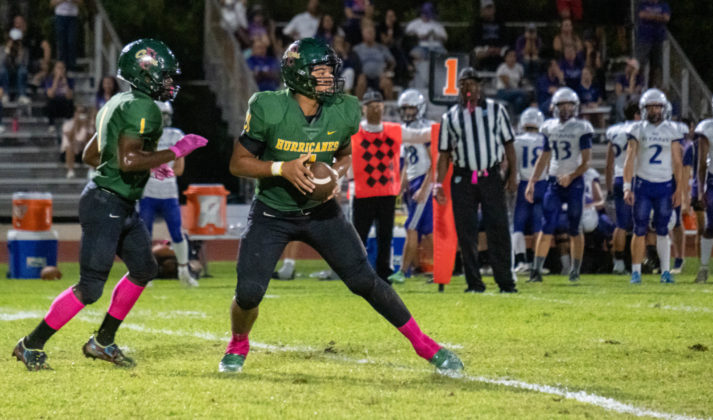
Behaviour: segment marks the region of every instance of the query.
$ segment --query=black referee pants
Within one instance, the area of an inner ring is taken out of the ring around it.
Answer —
[[[472,170],[455,169],[451,181],[451,196],[457,236],[463,260],[466,281],[469,289],[480,291],[486,290],[479,271],[480,267],[478,260],[478,235],[479,231],[478,210],[480,204],[483,222],[487,236],[489,259],[493,270],[495,281],[502,291],[512,291],[515,287],[514,278],[511,268],[511,242],[509,228],[507,208],[505,200],[504,185],[498,169],[489,170],[489,176],[479,177],[477,184],[471,184]]]
[[[377,247],[376,270],[378,276],[388,282],[388,277],[392,274],[391,265],[391,245],[393,236],[394,216],[396,196],[381,196],[377,197],[357,198],[353,199],[353,209],[352,216],[354,226],[365,248],[370,227],[375,223]]]

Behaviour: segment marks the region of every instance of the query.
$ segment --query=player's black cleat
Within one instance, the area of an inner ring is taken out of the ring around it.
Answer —
[[[24,344],[24,338],[19,340],[11,355],[15,356],[18,361],[22,361],[25,365],[28,371],[49,370],[53,370],[46,362],[47,356],[44,351],[35,349],[27,349]]]
[[[528,279],[527,282],[538,282],[542,283],[543,281],[541,272],[536,270],[532,270],[531,269],[529,281]]]
[[[130,368],[136,366],[134,360],[124,355],[118,346],[114,343],[105,347],[96,342],[95,336],[92,336],[82,349],[84,354],[87,358],[99,359],[107,361],[121,367]]]

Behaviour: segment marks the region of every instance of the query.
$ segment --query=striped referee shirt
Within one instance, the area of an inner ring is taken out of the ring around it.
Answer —
[[[440,152],[450,152],[451,158],[456,168],[478,171],[490,168],[502,161],[504,156],[504,145],[514,140],[514,133],[508,113],[504,107],[491,99],[482,100],[471,114],[466,107],[456,104],[443,114],[440,128],[438,148]]]

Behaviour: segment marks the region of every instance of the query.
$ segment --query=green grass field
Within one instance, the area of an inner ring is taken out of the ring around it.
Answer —
[[[514,418],[707,418],[713,415],[713,285],[694,285],[692,272],[678,276],[676,285],[659,285],[657,276],[645,276],[642,286],[628,285],[628,277],[584,276],[579,284],[571,284],[562,276],[548,276],[543,284],[528,284],[521,278],[519,295],[500,295],[490,277],[486,294],[463,294],[464,278],[455,278],[442,294],[418,277],[395,287],[425,332],[460,355],[467,367],[462,377],[442,377],[414,353],[406,339],[339,281],[320,281],[304,277],[294,281],[273,281],[262,304],[260,316],[251,335],[252,349],[242,374],[224,375],[216,371],[229,335],[228,307],[235,285],[234,262],[210,263],[212,278],[202,279],[199,290],[183,290],[176,281],[158,280],[147,289],[119,331],[117,342],[139,363],[129,371],[84,358],[80,348],[102,321],[112,289],[125,268],[118,263],[100,301],[85,309],[45,346],[53,371],[29,372],[9,354],[17,340],[36,326],[55,296],[77,280],[77,264],[60,264],[65,278],[56,282],[0,279],[0,368],[4,380],[0,419],[36,418],[361,418],[411,419]],[[297,270],[305,274],[324,267],[320,261],[298,262]]]

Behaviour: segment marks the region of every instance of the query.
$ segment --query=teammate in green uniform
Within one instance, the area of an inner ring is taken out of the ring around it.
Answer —
[[[258,306],[267,289],[272,271],[286,244],[293,239],[310,244],[321,255],[352,292],[362,297],[404,335],[408,338],[417,353],[441,370],[462,370],[463,364],[455,354],[443,348],[422,332],[399,297],[387,283],[380,280],[367,261],[366,253],[352,225],[346,220],[333,196],[322,202],[311,200],[308,195],[314,188],[311,171],[305,164],[313,160],[329,163],[341,177],[347,171],[351,160],[350,137],[357,132],[361,114],[357,98],[342,93],[343,81],[337,78],[341,62],[332,49],[321,41],[307,37],[290,45],[281,60],[282,77],[288,88],[280,91],[256,93],[250,100],[243,133],[235,145],[229,168],[234,176],[258,178],[258,189],[249,215],[248,228],[241,241],[237,267],[237,286],[231,309],[232,338],[219,365],[220,372],[240,372],[249,350],[248,335],[258,315]]]
[[[124,261],[129,271],[115,286],[107,313],[99,329],[82,348],[86,357],[108,361],[120,366],[129,367],[134,365],[133,360],[125,355],[113,341],[116,331],[150,280],[157,274],[157,264],[151,252],[151,239],[135,208],[136,200],[140,199],[145,185],[152,171],[159,177],[169,174],[171,170],[165,163],[186,155],[208,143],[205,138],[192,134],[187,135],[166,151],[155,151],[162,132],[162,115],[153,100],[172,100],[179,90],[173,79],[180,71],[177,60],[169,48],[161,42],[153,39],[141,39],[126,45],[120,54],[117,75],[131,85],[131,91],[114,95],[99,111],[96,120],[97,132],[85,149],[83,161],[97,168],[97,173],[83,191],[79,204],[79,218],[82,230],[80,249],[80,281],[63,292],[53,301],[47,314],[37,327],[27,336],[19,340],[12,354],[30,370],[49,369],[43,348],[47,340],[87,305],[99,300],[116,254]]]

